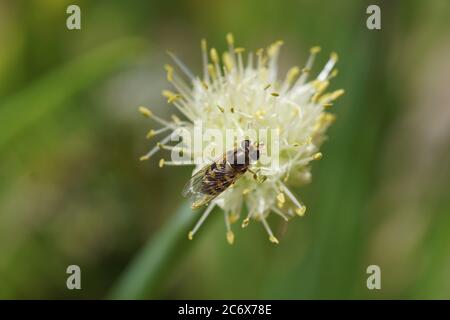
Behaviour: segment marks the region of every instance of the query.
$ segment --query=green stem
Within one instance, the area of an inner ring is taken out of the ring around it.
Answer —
[[[189,227],[193,222],[196,216],[192,211],[188,204],[184,204],[163,228],[151,239],[144,246],[123,273],[111,291],[108,297],[112,299],[140,299],[154,296],[160,284],[170,270],[174,262],[179,259],[181,253],[186,251],[185,248],[191,245],[187,237]]]

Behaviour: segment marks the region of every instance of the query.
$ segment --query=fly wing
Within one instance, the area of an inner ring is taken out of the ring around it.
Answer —
[[[184,197],[188,197],[192,199],[192,208],[198,208],[208,203],[219,194],[206,194],[201,191],[204,178],[206,174],[211,166],[212,165],[208,164],[203,167],[195,173],[193,175],[188,181],[185,185],[183,189],[182,194]]]
[[[212,165],[208,164],[203,167],[196,172],[192,176],[187,182],[184,187],[182,193],[183,197],[189,197],[194,195],[200,192],[201,187],[203,179],[206,173],[210,167]]]
[[[183,197],[190,197],[199,193],[200,193],[203,179],[207,172],[211,167],[214,163],[217,163],[225,161],[224,159],[224,155],[219,155],[216,159],[211,161],[211,163],[204,165],[202,168],[195,172],[185,185],[184,185],[182,193]]]
[[[206,165],[192,175],[192,176],[185,185],[181,194],[185,197],[190,197],[193,201],[192,208],[198,208],[208,203],[219,195],[222,192],[214,193],[205,193],[203,189],[204,189],[204,181],[205,177],[213,164],[224,163],[224,165],[227,161],[227,156],[232,153],[235,153],[236,149],[233,149],[222,155],[209,164]],[[226,174],[223,172],[215,172],[216,178],[222,177]]]

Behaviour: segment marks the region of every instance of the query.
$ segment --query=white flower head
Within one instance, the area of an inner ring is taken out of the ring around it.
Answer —
[[[308,183],[311,177],[310,162],[322,158],[319,148],[324,140],[327,128],[334,120],[334,116],[326,111],[333,101],[343,94],[343,90],[326,92],[330,79],[338,73],[334,68],[338,56],[333,52],[321,72],[312,81],[308,79],[316,55],[320,50],[319,46],[311,48],[309,57],[304,68],[292,67],[283,78],[278,77],[278,57],[282,41],[278,41],[266,48],[247,53],[244,48],[235,47],[233,35],[227,34],[228,49],[220,58],[218,52],[213,48],[208,51],[206,40],[201,41],[203,68],[202,77],[196,77],[174,54],[168,53],[182,72],[178,74],[171,65],[166,65],[167,78],[177,92],[166,90],[162,92],[183,116],[183,120],[174,115],[169,122],[160,118],[144,107],[140,107],[141,113],[161,124],[163,128],[149,131],[148,138],[164,132],[170,133],[140,159],[145,161],[161,149],[172,151],[172,161],[160,160],[159,165],[196,165],[195,171],[211,163],[211,158],[205,155],[205,151],[223,143],[217,140],[201,138],[200,147],[188,137],[194,135],[200,122],[202,131],[212,129],[226,137],[230,129],[238,139],[225,139],[225,149],[234,143],[264,130],[273,134],[260,134],[255,138],[258,144],[265,146],[264,153],[267,161],[262,161],[263,157],[251,167],[254,174],[244,174],[235,183],[209,202],[207,207],[189,235],[190,240],[216,205],[224,212],[227,231],[226,238],[231,245],[235,240],[230,226],[239,219],[245,207],[248,213],[242,221],[242,227],[246,227],[251,219],[261,222],[272,243],[279,243],[267,222],[267,215],[274,213],[287,220],[297,215],[304,216],[306,208],[287,186]],[[168,145],[176,136],[183,136],[182,141],[176,145]],[[174,157],[181,154],[183,159]]]

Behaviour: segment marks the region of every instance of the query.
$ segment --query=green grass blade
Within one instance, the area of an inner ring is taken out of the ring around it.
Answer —
[[[136,257],[126,269],[115,285],[110,293],[109,298],[116,299],[139,299],[147,297],[153,297],[157,291],[160,284],[170,270],[173,263],[179,259],[181,254],[185,252],[190,243],[187,236],[189,227],[193,222],[196,217],[188,204],[184,204],[170,220],[167,225],[160,230],[141,250]]]

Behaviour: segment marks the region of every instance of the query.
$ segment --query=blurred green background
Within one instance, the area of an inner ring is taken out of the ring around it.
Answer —
[[[297,191],[308,206],[307,215],[284,224],[275,215],[269,218],[281,242],[277,247],[269,242],[262,226],[254,222],[245,230],[236,227],[236,244],[227,245],[222,214],[212,214],[196,240],[183,244],[183,251],[166,270],[149,298],[268,298],[285,299],[310,298],[450,298],[450,89],[450,2],[445,0],[419,1],[315,1],[311,0],[265,1],[109,1],[0,0],[0,298],[106,298],[125,268],[151,237],[169,222],[183,201],[180,192],[192,169],[188,168],[158,168],[158,157],[142,163],[137,160],[155,142],[145,140],[146,131],[157,126],[138,115],[137,106],[146,104],[161,115],[173,113],[160,92],[168,87],[162,65],[167,62],[166,48],[174,52],[196,72],[200,72],[200,39],[206,37],[211,45],[224,49],[226,32],[233,32],[238,45],[254,50],[282,38],[285,42],[281,58],[282,73],[292,65],[304,65],[310,46],[323,46],[316,64],[316,72],[333,50],[339,52],[339,76],[332,82],[333,88],[345,88],[346,94],[333,106],[337,119],[323,148],[324,159],[313,165],[313,183]],[[78,264],[82,271],[82,291],[66,289],[66,266]],[[66,30],[66,6],[77,3],[81,8],[82,30]],[[373,31],[366,29],[367,5],[378,4],[381,8],[382,30]],[[381,267],[382,290],[366,289],[366,268],[373,263]],[[186,225],[184,238],[192,225]]]

